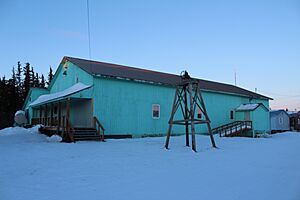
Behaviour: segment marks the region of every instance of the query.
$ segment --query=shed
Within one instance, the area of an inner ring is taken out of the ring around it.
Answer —
[[[270,118],[271,132],[274,133],[279,132],[286,131],[290,130],[290,124],[289,117],[288,113],[284,110],[274,110],[270,111]]]
[[[235,109],[236,117],[237,120],[246,121],[252,121],[252,127],[253,125],[252,133],[253,137],[256,134],[268,132],[267,130],[270,130],[270,125],[269,121],[264,120],[269,118],[269,110],[264,104],[260,103],[246,103],[241,105]]]
[[[290,126],[291,130],[300,131],[300,111],[298,112],[294,112],[289,114],[290,120]]]

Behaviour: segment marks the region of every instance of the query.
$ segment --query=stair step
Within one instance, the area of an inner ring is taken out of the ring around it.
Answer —
[[[101,137],[97,134],[74,134],[74,137]]]
[[[97,135],[97,132],[75,132],[74,135]]]

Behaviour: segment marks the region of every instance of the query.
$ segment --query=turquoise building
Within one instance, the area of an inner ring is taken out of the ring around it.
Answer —
[[[101,126],[105,129],[105,135],[109,137],[138,137],[166,135],[168,128],[168,122],[171,112],[175,91],[176,84],[180,82],[181,76],[143,69],[70,57],[64,57],[61,62],[48,89],[42,89],[32,88],[29,93],[23,107],[27,114],[29,124],[35,124],[40,123],[55,128],[64,126],[66,117],[70,120],[67,122],[76,128],[90,128],[95,127],[95,119],[100,122]],[[203,98],[211,121],[212,128],[236,121],[243,120],[252,121],[252,132],[270,132],[269,102],[270,98],[244,89],[236,86],[199,79]],[[172,134],[183,134],[185,130],[183,126],[173,126]],[[207,134],[206,126],[198,125],[195,131],[200,134]],[[203,117],[199,111],[196,111],[199,118]],[[250,109],[240,109],[244,107],[252,107]],[[180,118],[180,115],[174,117]],[[254,104],[256,107],[252,108]]]

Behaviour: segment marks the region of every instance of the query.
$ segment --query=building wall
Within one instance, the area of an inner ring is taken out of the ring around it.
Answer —
[[[171,113],[172,105],[175,93],[175,88],[171,87],[161,86],[152,84],[138,83],[131,81],[110,79],[98,78],[94,78],[94,115],[98,117],[98,118],[105,128],[107,134],[131,134],[135,136],[151,135],[166,135],[168,128],[168,121]],[[211,122],[212,128],[232,122],[238,118],[234,114],[234,119],[230,119],[230,111],[232,111],[243,103],[249,103],[250,99],[247,97],[243,97],[235,95],[207,91],[203,91],[202,93]],[[256,115],[259,119],[256,126],[260,130],[263,126],[268,131],[269,115],[262,112]],[[160,119],[152,119],[152,104],[159,104],[160,106],[161,113]],[[196,125],[196,132],[198,133],[207,134],[207,129],[206,125]],[[184,133],[184,126],[178,126],[174,125],[172,132],[174,134],[180,134]],[[180,111],[174,119],[180,119]],[[267,121],[267,124],[262,124],[259,120]],[[267,99],[265,104],[268,105]]]
[[[259,106],[258,108],[253,111],[250,112],[251,116],[251,117],[253,128],[254,133],[270,132],[270,118],[269,111],[266,110],[263,106]]]
[[[50,86],[48,93],[54,93],[62,91],[70,87],[79,82],[83,83],[87,85],[93,85],[93,77],[72,63],[68,62],[67,76],[63,74],[64,70],[60,64],[55,74],[55,79],[54,77],[53,82]],[[91,117],[93,116],[92,109],[88,108],[91,106],[91,102],[83,101],[74,103],[72,99],[71,104],[71,108],[70,117],[74,125],[76,124],[80,127],[87,127],[87,126],[91,127]],[[93,88],[91,88],[70,96],[71,97],[87,98],[91,98],[93,93]],[[65,103],[62,103],[62,115],[65,115]],[[35,111],[35,117],[39,117],[39,113]],[[87,119],[87,114],[91,115]],[[81,113],[81,116],[77,114]],[[80,120],[80,116],[83,118]],[[32,109],[30,108],[32,114]],[[50,116],[48,112],[48,117]],[[33,114],[30,115],[33,116]]]
[[[70,119],[71,121],[73,126],[78,127],[92,127],[93,125],[92,121],[93,115],[92,100],[88,99],[71,99],[70,108]]]
[[[271,125],[270,123],[271,127],[270,126],[271,130],[290,130],[290,125],[289,116],[283,111],[279,113],[272,113],[271,111],[270,115],[270,119]]]
[[[168,87],[162,87],[155,85],[140,83],[135,83],[131,81],[118,80],[98,78],[94,78],[94,114],[104,126],[107,134],[127,134],[140,135],[138,136],[153,134],[158,135],[166,133],[168,128],[168,121],[170,116],[174,94],[174,88]],[[160,104],[160,119],[152,119],[152,104]],[[173,133],[183,133],[183,127],[174,126]]]
[[[168,128],[168,121],[171,113],[172,105],[175,93],[175,88],[153,84],[105,78],[95,77],[87,73],[75,65],[69,62],[67,71],[67,75],[63,75],[63,69],[60,65],[50,88],[50,93],[58,92],[70,87],[76,83],[81,82],[87,85],[93,85],[93,87],[72,96],[72,97],[93,98],[93,111],[92,115],[97,117],[106,130],[106,134],[131,134],[138,137],[148,135],[166,135]],[[208,91],[202,91],[202,93],[211,122],[212,128],[229,123],[239,118],[238,113],[234,113],[234,118],[230,120],[230,111],[234,111],[240,104],[253,102],[263,103],[268,107],[269,105],[268,100],[259,100],[231,94]],[[152,104],[160,104],[160,119],[152,119]],[[172,134],[183,134],[185,130],[184,126],[173,125]],[[207,129],[206,125],[196,125],[196,133],[207,134]],[[77,112],[71,112],[71,119],[76,121],[81,120]],[[261,120],[265,120],[269,122],[269,116],[262,113],[256,116]],[[257,128],[264,127],[269,130],[268,125],[262,125],[258,122]],[[179,111],[174,119],[181,119],[182,117]]]
[[[70,87],[79,82],[80,82],[87,85],[93,85],[93,76],[89,74],[80,68],[70,62],[67,62],[68,67],[66,73],[68,74],[66,75],[63,74],[64,70],[61,64],[55,74],[55,78],[49,89],[50,89],[49,93],[53,93],[57,92],[62,91]],[[73,96],[76,97],[80,97],[78,96],[85,97],[91,97],[92,93],[92,89],[88,89],[76,95]]]

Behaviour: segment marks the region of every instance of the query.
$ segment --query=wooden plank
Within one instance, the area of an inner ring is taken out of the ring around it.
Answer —
[[[71,140],[70,133],[70,98],[68,98],[66,102],[66,126],[67,132],[66,130],[68,137],[68,139]]]
[[[47,126],[48,125],[47,121],[48,115],[48,108],[46,103],[45,106],[45,110],[44,114],[45,120],[44,125]]]
[[[58,113],[57,128],[57,134],[59,134],[61,123],[61,101],[59,101],[58,104]]]
[[[185,112],[185,120],[188,120],[189,117],[187,99],[187,94],[186,87],[185,85],[183,89],[184,91],[184,96]],[[186,137],[186,146],[189,146],[189,125],[188,121],[185,121],[185,125]]]
[[[188,86],[190,99],[190,115],[191,125],[192,141],[192,148],[196,153],[196,144],[195,133],[194,118],[194,111],[193,106],[194,106],[192,91],[192,86],[191,82]]]
[[[51,109],[50,113],[51,111],[50,116],[50,126],[53,126],[54,125],[53,114],[53,103],[51,103]]]

